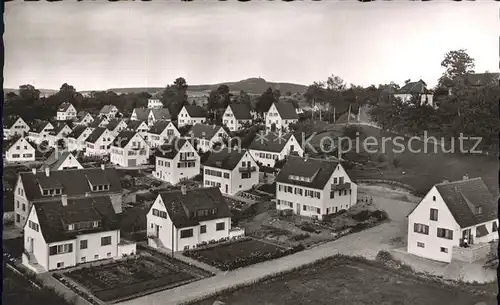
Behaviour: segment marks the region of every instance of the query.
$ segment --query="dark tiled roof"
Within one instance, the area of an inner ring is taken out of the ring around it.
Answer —
[[[40,121],[38,122],[34,122],[32,126],[30,126],[30,131],[37,132],[35,133],[40,133],[46,126],[46,125],[50,123],[51,122],[45,121]]]
[[[85,195],[87,192],[94,195],[98,194],[117,193],[122,193],[122,188],[119,177],[115,169],[109,168],[105,169],[97,168],[88,168],[86,169],[69,169],[50,172],[49,177],[45,176],[45,172],[38,172],[34,174],[31,172],[24,172],[20,173],[26,196],[28,200],[42,200],[52,197],[43,196],[40,189],[39,184],[55,187],[62,186],[62,193],[68,195],[68,197]],[[90,180],[94,185],[107,180],[110,184],[110,190],[107,192],[93,192],[90,187],[89,182]]]
[[[137,120],[140,120],[147,121],[149,114],[150,109],[144,108],[135,108],[134,111],[135,112],[137,116]]]
[[[12,116],[14,117],[4,117],[3,120],[3,124],[4,128],[10,129],[15,122],[16,124],[17,120],[21,117],[17,116]]]
[[[242,149],[241,151],[235,150],[229,150],[228,148],[224,148],[219,152],[212,152],[208,158],[204,165],[206,166],[219,168],[227,170],[233,170],[238,164],[247,151]]]
[[[65,123],[61,123],[63,124],[58,124],[55,126],[54,127],[53,131],[50,132],[50,134],[54,135],[58,135],[62,130],[66,126],[70,127]]]
[[[190,117],[195,118],[202,118],[206,117],[206,113],[204,109],[202,107],[198,106],[191,105],[187,105],[185,106],[184,106]]]
[[[97,118],[88,126],[95,128],[99,127],[99,126],[102,122],[106,120],[106,118],[102,117],[101,118]]]
[[[219,131],[222,127],[220,126],[211,125],[196,123],[198,124],[193,125],[189,133],[191,135],[195,138],[197,138],[212,139]]]
[[[471,85],[478,86],[486,86],[491,85],[498,86],[499,84],[500,73],[474,73],[472,74],[468,74],[467,76],[467,80]]]
[[[186,139],[177,139],[171,143],[162,145],[156,150],[155,155],[155,156],[170,159],[174,159],[177,155],[180,149],[184,146],[187,141]]]
[[[113,208],[110,197],[105,196],[101,197],[97,197],[74,199],[68,199],[65,207],[60,198],[51,201],[34,203],[33,207],[37,214],[41,231],[46,242],[49,243],[68,240],[75,239],[78,234],[87,234],[119,229],[119,224],[117,216]],[[66,225],[87,221],[99,221],[103,224],[100,227],[79,231],[67,231]]]
[[[169,121],[158,121],[154,123],[154,124],[149,131],[149,133],[154,134],[161,134],[167,127],[170,123]]]
[[[90,143],[95,143],[101,136],[106,130],[106,128],[98,127],[93,130],[93,132],[88,136],[89,137],[85,140]]]
[[[277,102],[279,103],[275,103],[275,105],[282,119],[298,119],[299,117],[297,113],[293,104],[285,102]]]
[[[77,117],[82,118],[86,116],[86,115],[90,113],[86,111],[80,111],[77,113]]]
[[[452,182],[437,184],[436,187],[451,213],[457,222],[462,228],[471,226],[498,218],[498,209],[497,202],[484,183],[483,179],[479,177],[478,178],[474,178]],[[474,207],[482,207],[482,213],[477,215],[475,213]]]
[[[292,135],[293,134],[283,134],[279,137],[278,133],[272,132],[262,135],[257,135],[254,139],[249,148],[249,149],[256,150],[274,152],[278,153],[282,151],[284,147]]]
[[[325,186],[335,170],[339,162],[330,161],[321,159],[307,158],[303,158],[296,156],[289,156],[285,164],[276,179],[276,182],[298,185],[315,189],[324,189]],[[292,180],[289,176],[309,177],[313,178],[311,182]]]
[[[144,120],[132,120],[128,123],[127,128],[127,129],[136,131],[140,126],[141,124],[145,123],[147,125]]]
[[[107,114],[112,110],[113,106],[114,105],[105,105],[100,111],[101,114]]]
[[[122,120],[120,119],[111,119],[107,125],[106,128],[111,131],[115,131],[114,130]]]
[[[89,127],[81,125],[78,125],[74,127],[72,131],[68,136],[69,137],[76,138],[80,137],[80,135]]]
[[[248,120],[252,119],[252,117],[250,113],[250,109],[244,104],[231,104],[229,105],[234,115],[235,119],[240,120]]]
[[[113,141],[111,145],[114,146],[122,148],[126,147],[131,140],[136,134],[136,132],[128,130],[122,130]]]
[[[47,160],[44,162],[41,168],[44,169],[48,166],[50,170],[57,170],[57,169],[70,155],[74,157],[70,152],[66,151],[64,151],[54,150]]]
[[[210,188],[203,188],[187,190],[186,194],[184,196],[180,190],[165,192],[159,194],[161,197],[168,212],[176,228],[183,228],[198,225],[201,221],[205,221],[230,217],[232,216],[230,210],[226,201],[217,187]],[[216,209],[216,213],[212,215],[211,213],[207,216],[196,217],[196,211],[205,209]],[[195,213],[194,217],[190,214]]]
[[[152,111],[153,115],[156,120],[169,120],[171,119],[171,115],[168,109],[169,108],[162,108],[160,109],[153,109],[149,110]]]
[[[67,111],[67,109],[72,105],[69,103],[65,103],[67,102],[63,103],[59,106],[58,111],[59,112],[63,112]]]
[[[416,82],[410,82],[408,83],[399,90],[398,93],[404,94],[419,93],[427,93],[429,92],[426,87],[427,86],[425,82],[422,80],[420,80]]]

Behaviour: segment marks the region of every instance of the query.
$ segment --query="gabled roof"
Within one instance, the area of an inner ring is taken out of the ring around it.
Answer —
[[[236,120],[248,120],[252,119],[251,112],[250,114],[250,109],[244,104],[233,104],[235,103],[229,105],[229,106]]]
[[[177,190],[159,193],[163,201],[165,207],[176,228],[184,228],[198,225],[200,222],[205,221],[230,217],[232,216],[226,200],[217,187],[213,187],[209,188],[189,189],[184,195],[181,190]],[[208,216],[197,216],[197,210],[209,210]],[[215,209],[215,214],[211,213],[212,209]]]
[[[55,126],[54,127],[53,131],[50,132],[50,134],[54,135],[58,135],[67,125],[68,129],[70,127],[65,123],[61,123],[63,124],[58,124]]]
[[[191,129],[188,134],[192,135],[195,138],[211,139],[218,133],[220,129],[224,129],[220,126],[211,125],[197,123],[197,124],[193,125]]]
[[[284,119],[299,119],[299,117],[297,113],[296,112],[295,108],[292,103],[284,102],[279,102],[274,104],[279,113],[281,118]]]
[[[87,126],[79,125],[78,125],[74,127],[71,133],[69,133],[68,137],[76,138],[80,137],[83,132],[88,128]]]
[[[97,118],[88,126],[95,128],[99,127],[99,126],[102,122],[106,120],[106,118],[104,117],[99,117],[101,118]]]
[[[80,111],[77,113],[77,117],[82,118],[91,113],[88,112],[86,111]]]
[[[95,143],[101,136],[106,130],[106,128],[98,127],[99,128],[95,128],[91,134],[87,137],[86,142],[93,143]]]
[[[139,128],[141,124],[146,124],[147,127],[147,123],[145,121],[141,120],[130,120],[127,125],[127,129],[134,130],[134,131],[138,129]]]
[[[490,86],[488,85],[498,86],[499,84],[500,73],[474,73],[470,74],[467,74],[467,80],[471,85],[476,86]]]
[[[34,148],[25,138],[21,137],[19,138],[14,142],[10,143],[10,145],[4,150],[7,151],[11,149],[9,148],[13,148],[12,147],[17,145],[19,143],[17,142],[23,141],[27,143],[33,150]],[[4,142],[5,144],[5,141]]]
[[[72,106],[72,104],[67,102],[65,102],[61,104],[58,109],[58,112],[63,112],[67,111],[70,106]]]
[[[110,113],[113,108],[117,106],[111,105],[105,105],[100,111],[101,114],[106,114]]]
[[[136,108],[132,111],[136,113],[137,119],[138,120],[140,120],[147,121],[150,111],[150,109],[144,108]]]
[[[249,147],[249,149],[254,150],[273,152],[278,153],[282,151],[285,146],[288,142],[292,135],[293,134],[284,134],[280,135],[276,133],[271,132],[266,134],[256,136],[253,141]]]
[[[4,117],[3,120],[3,125],[4,129],[10,129],[17,121],[19,119],[23,120],[24,123],[26,124],[26,123],[21,117],[17,116],[12,116],[14,117]]]
[[[206,113],[204,109],[202,107],[193,105],[185,105],[184,107],[188,113],[191,118],[204,118],[206,117]]]
[[[430,91],[426,89],[427,85],[423,80],[420,80],[416,82],[410,82],[408,83],[400,89],[397,93],[402,94],[423,93],[427,93]]]
[[[111,145],[112,146],[123,148],[127,146],[128,144],[136,134],[136,132],[134,131],[126,130],[122,130],[113,141]]]
[[[457,222],[462,228],[471,226],[498,218],[498,209],[497,202],[486,186],[481,177],[458,181],[435,184],[436,188],[453,216]],[[482,213],[476,216],[474,209],[476,207],[482,207]]]
[[[153,126],[150,128],[149,133],[154,134],[160,134],[167,128],[170,123],[169,121],[156,121]]]
[[[240,150],[240,151],[227,148],[227,147],[218,152],[212,152],[208,158],[204,165],[205,166],[213,167],[228,170],[233,170],[239,163],[245,154],[247,150]]]
[[[88,168],[84,169],[71,169],[49,172],[48,178],[44,172],[38,172],[34,174],[31,172],[22,172],[19,174],[25,190],[26,196],[29,201],[38,200],[47,200],[51,196],[43,196],[41,192],[40,185],[58,187],[62,187],[62,193],[68,195],[68,197],[75,196],[82,196],[87,193],[95,195],[113,193],[122,193],[122,188],[119,177],[116,170],[112,168],[100,169],[102,168]],[[89,184],[89,181],[95,185],[105,182],[111,184],[108,192],[93,192]]]
[[[171,115],[168,109],[169,108],[161,108],[159,109],[150,109],[150,110],[153,114],[154,118],[157,120],[169,120],[171,119]]]
[[[321,159],[309,158],[304,158],[296,156],[289,156],[284,166],[276,178],[276,182],[287,183],[287,184],[298,185],[315,189],[323,189],[329,180],[339,163],[338,162]],[[290,179],[290,176],[307,177],[312,178],[311,182]]]
[[[64,162],[67,159],[71,156],[76,160],[76,159],[72,154],[71,152],[65,151],[60,151],[56,149],[57,150],[53,150],[52,154],[49,157],[43,164],[40,169],[44,169],[47,167],[51,170],[57,170]]]
[[[121,121],[122,123],[122,119],[115,119],[117,118],[109,120],[109,122],[106,127],[108,130],[113,131],[114,131],[114,130],[120,123]]]
[[[101,232],[120,229],[118,219],[109,196],[98,197],[74,199],[67,199],[67,205],[63,205],[60,197],[56,199],[46,202],[35,202],[33,205],[37,215],[42,235],[47,243],[51,243],[56,242],[74,239],[80,234],[85,234]],[[100,227],[79,231],[67,231],[67,225],[87,221],[100,221],[102,225]]]
[[[157,149],[156,148],[155,156],[169,159],[171,160],[175,158],[179,152],[180,149],[184,146],[186,142],[189,142],[185,139],[177,139],[176,141],[172,141],[172,143],[170,143],[162,145]]]
[[[45,121],[37,121],[39,122],[34,122],[32,126],[30,126],[30,131],[37,133],[39,133],[51,122]]]

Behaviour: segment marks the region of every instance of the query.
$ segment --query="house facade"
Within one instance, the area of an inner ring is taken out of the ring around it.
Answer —
[[[110,149],[110,162],[122,167],[134,167],[146,164],[148,164],[149,158],[149,146],[140,134],[132,131],[124,130],[118,134],[112,143]]]
[[[67,149],[70,151],[82,151],[86,149],[86,140],[90,135],[93,131],[94,129],[86,126],[84,125],[78,125],[73,128],[73,129],[67,138]]]
[[[107,119],[111,119],[116,117],[119,112],[118,108],[116,106],[112,105],[106,105],[100,110],[99,115],[99,117],[106,117]]]
[[[248,107],[244,104],[230,104],[226,109],[223,115],[223,124],[227,126],[230,131],[236,131],[243,128],[245,124],[251,125],[252,121],[252,116]]]
[[[83,167],[77,159],[71,152],[67,151],[62,151],[55,149],[46,161],[45,160],[40,169],[45,171],[45,168],[49,168],[52,171],[56,171],[70,169],[83,169]]]
[[[79,116],[79,119],[77,123],[77,125],[82,125],[89,126],[94,120],[94,118],[90,113],[86,112],[81,112],[83,113],[79,113],[78,118]]]
[[[158,147],[168,142],[174,138],[180,138],[180,133],[174,124],[170,121],[158,121],[151,127],[147,134],[147,141],[150,147]]]
[[[70,103],[65,102],[61,104],[57,111],[56,118],[59,121],[67,121],[76,119],[77,113],[76,108]]]
[[[195,248],[203,244],[212,241],[220,241],[244,235],[244,231],[237,228],[231,228],[231,214],[227,202],[220,192],[218,188],[205,188],[193,189],[188,192],[184,189],[173,191],[160,193],[151,207],[147,215],[147,227],[148,245],[155,248],[164,248],[177,252]]]
[[[248,190],[259,183],[259,168],[249,152],[245,150],[232,150],[228,148],[225,148],[219,151],[211,153],[208,159],[204,164],[203,169],[203,185],[206,187],[218,187],[223,194],[234,195],[239,192]]]
[[[396,98],[400,98],[403,103],[407,103],[415,96],[420,96],[421,104],[427,104],[434,107],[433,94],[427,88],[427,84],[422,80],[415,82],[409,82],[395,93],[394,96]]]
[[[276,161],[285,159],[285,157],[291,154],[297,155],[302,157],[304,155],[304,151],[293,134],[285,134],[268,132],[267,134],[262,134],[255,137],[249,148],[250,153],[256,162],[268,167],[274,167]]]
[[[280,102],[276,103],[273,103],[270,108],[265,117],[266,127],[267,131],[276,131],[281,130],[285,131],[289,130],[289,125],[293,124],[298,122],[299,117],[292,103],[284,102]]]
[[[5,139],[9,139],[15,136],[19,136],[22,137],[27,136],[30,129],[29,125],[20,117],[16,117],[11,119],[9,118],[4,118],[3,126],[4,128],[3,132],[4,138]]]
[[[178,115],[178,127],[181,127],[187,125],[204,124],[206,121],[206,115],[205,111],[202,107],[190,105],[185,105],[181,110]]]
[[[197,145],[196,149],[206,152],[212,150],[215,144],[223,144],[223,140],[229,138],[228,133],[220,126],[201,124],[196,123],[191,129],[188,134],[187,138],[196,140]]]
[[[6,150],[5,155],[5,160],[8,162],[30,162],[35,161],[35,149],[26,139],[21,137]]]
[[[183,180],[189,179],[199,174],[200,174],[200,157],[194,147],[188,140],[182,139],[178,139],[172,143],[160,146],[155,153],[155,171],[153,172],[153,176],[158,179],[174,185]]]
[[[30,127],[29,136],[28,135],[29,140],[35,143],[36,144],[40,144],[45,141],[49,142],[50,134],[54,129],[54,127],[50,122],[44,121],[46,122],[39,122]]]
[[[24,227],[24,249],[22,257],[22,264],[36,273],[40,273],[74,266],[84,263],[113,258],[121,258],[123,254],[132,254],[136,252],[135,243],[121,243],[119,223],[110,197],[99,197],[72,199],[62,196],[62,197],[44,202],[35,202],[29,212],[28,219]]]
[[[130,131],[133,131],[137,133],[142,137],[145,139],[147,139],[148,132],[150,128],[147,123],[146,121],[138,120],[133,120],[128,122],[126,129]]]
[[[72,132],[72,129],[65,123],[63,123],[58,125],[49,133],[48,142],[50,146],[56,146],[58,142],[62,139],[66,144],[67,140],[67,136]]]
[[[122,119],[111,119],[107,125],[106,126],[107,129],[115,136],[117,136],[119,133],[127,128],[127,123]]]
[[[109,154],[109,147],[114,139],[114,137],[108,129],[104,128],[95,128],[91,134],[90,134],[86,140],[86,146],[84,156],[104,156]]]
[[[171,114],[167,108],[152,109],[144,108],[135,108],[132,113],[130,119],[132,121],[138,120],[143,121],[150,127],[154,125],[158,121],[167,121],[171,120]]]
[[[340,163],[322,159],[304,158],[294,156],[290,156],[283,168],[276,178],[276,207],[278,211],[287,210],[293,210],[294,214],[320,219],[325,215],[334,214],[342,210],[346,210],[357,203],[357,186],[350,178]]]
[[[159,98],[151,98],[149,99],[148,100],[148,109],[159,109],[163,108],[163,104]]]
[[[484,258],[489,251],[490,246],[488,243],[498,239],[498,214],[497,200],[493,197],[481,178],[471,178],[465,177],[460,181],[439,183],[433,186],[422,200],[408,216],[408,238],[407,249],[409,253],[425,258],[450,263],[452,259],[463,260],[465,256],[469,255],[466,259],[474,260]]]
[[[92,128],[106,128],[109,123],[110,119],[109,120],[106,116],[102,116],[95,119],[89,126]]]

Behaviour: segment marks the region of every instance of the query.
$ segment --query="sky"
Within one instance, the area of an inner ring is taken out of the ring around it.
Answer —
[[[252,1],[247,3],[202,1],[111,2],[98,0],[85,2],[67,1],[53,3],[16,1],[5,3],[5,42],[4,88],[14,88],[28,83],[44,89],[57,89],[65,82],[80,90],[99,90],[128,87],[161,87],[171,83],[178,77],[184,77],[189,84],[211,84],[257,77],[276,82],[290,82],[307,85],[324,80],[331,74],[338,75],[348,83],[365,86],[422,79],[433,87],[444,70],[440,65],[446,52],[464,48],[476,61],[476,72],[496,72],[499,68],[500,4],[492,1],[479,2],[420,2],[400,1],[368,3],[331,1],[311,2]]]

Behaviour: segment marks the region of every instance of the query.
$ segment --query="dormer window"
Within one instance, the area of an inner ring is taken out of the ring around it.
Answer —
[[[108,185],[93,185],[92,188],[92,190],[96,192],[103,191],[108,191],[110,186]]]
[[[99,220],[95,221],[86,221],[78,222],[70,224],[67,225],[67,230],[72,231],[88,229],[100,227],[102,224],[103,223]]]
[[[477,206],[476,208],[475,206],[475,214],[477,215],[482,214],[482,208],[481,206]]]
[[[43,189],[42,192],[43,196],[48,196],[61,195],[62,193],[62,189],[58,188],[54,189]]]

